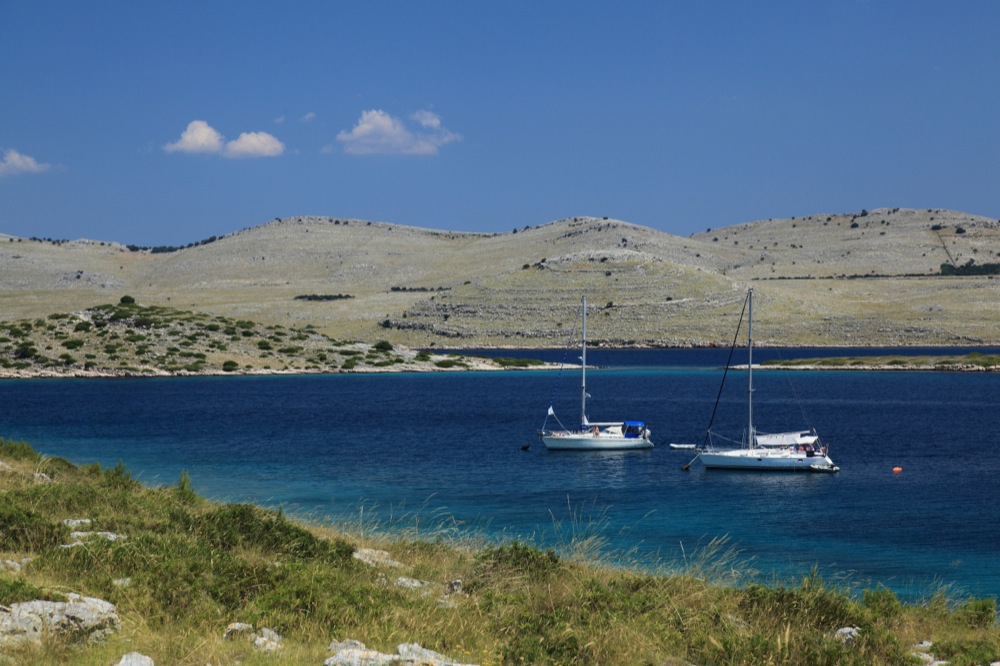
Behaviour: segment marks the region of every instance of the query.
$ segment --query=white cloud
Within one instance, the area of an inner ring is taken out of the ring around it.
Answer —
[[[443,128],[439,116],[429,111],[419,111],[410,116],[421,128],[413,132],[406,127],[402,121],[381,110],[364,110],[356,125],[349,131],[341,131],[336,138],[344,145],[344,152],[351,154],[399,154],[436,155],[441,147],[451,142],[461,140],[461,136]]]
[[[40,163],[30,156],[24,155],[13,149],[6,149],[3,153],[3,159],[0,163],[0,177],[9,176],[24,173],[40,173],[49,169],[51,165],[44,163]]]
[[[195,120],[190,122],[178,141],[164,146],[164,150],[169,153],[175,152],[192,153],[220,153],[223,148],[224,137],[206,122],[201,120]]]
[[[162,146],[166,152],[199,153],[216,154],[229,158],[272,157],[284,154],[284,144],[272,135],[264,132],[241,133],[236,140],[226,142],[223,135],[202,120],[195,120],[190,122],[178,141]]]
[[[284,151],[284,145],[272,135],[264,132],[243,133],[235,140],[227,143],[223,152],[224,156],[234,158],[261,157],[271,157],[281,155]]]
[[[440,129],[441,125],[440,118],[432,112],[425,110],[420,110],[411,115],[413,119],[426,128]]]
[[[315,119],[318,115],[314,112],[307,112],[300,120],[300,122],[305,123],[309,122]]]

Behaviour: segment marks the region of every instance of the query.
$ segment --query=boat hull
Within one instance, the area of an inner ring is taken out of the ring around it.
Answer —
[[[571,433],[564,434],[563,433],[542,435],[542,441],[549,450],[624,450],[653,448],[653,444],[649,439],[636,437],[629,437],[601,434],[596,436],[590,433],[575,434]]]
[[[840,470],[828,456],[820,455],[810,456],[803,452],[787,451],[778,451],[766,449],[738,449],[726,451],[703,451],[698,455],[706,468],[717,469],[780,471],[833,472]]]

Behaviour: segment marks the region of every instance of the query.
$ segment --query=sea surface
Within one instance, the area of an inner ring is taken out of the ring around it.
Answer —
[[[756,570],[763,582],[795,584],[814,569],[827,580],[857,589],[882,584],[915,601],[945,586],[956,595],[1000,596],[1000,372],[755,371],[754,421],[763,432],[815,427],[841,471],[836,474],[734,472],[704,469],[698,462],[683,471],[693,452],[669,448],[668,443],[702,443],[718,395],[714,429],[738,437],[746,422],[746,373],[730,371],[720,392],[728,350],[594,350],[588,350],[588,410],[591,420],[644,419],[653,431],[654,450],[623,452],[548,452],[537,438],[551,401],[557,416],[568,426],[579,418],[580,370],[239,377],[0,380],[0,437],[28,441],[37,451],[77,463],[125,464],[141,482],[173,486],[186,469],[197,492],[215,499],[261,504],[316,521],[344,521],[402,529],[432,538],[445,529],[560,548],[577,538],[600,537],[611,559],[649,567],[696,558],[716,538],[724,537],[736,570]],[[771,358],[943,350],[793,350],[755,349],[755,361]],[[503,352],[494,355],[562,358],[563,352]]]

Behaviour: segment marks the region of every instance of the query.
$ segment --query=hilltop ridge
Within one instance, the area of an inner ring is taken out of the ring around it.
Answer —
[[[304,216],[277,219],[172,251],[133,249],[119,243],[93,240],[59,241],[0,236],[0,304],[8,319],[38,317],[90,307],[130,294],[141,303],[296,327],[311,325],[336,338],[389,341],[414,347],[562,347],[573,324],[581,295],[586,293],[593,308],[590,333],[596,346],[679,346],[729,344],[744,291],[753,284],[758,294],[757,331],[761,345],[990,345],[1000,343],[992,318],[997,286],[991,275],[941,276],[940,265],[991,264],[1000,258],[1000,222],[955,211],[883,208],[847,214],[827,214],[743,223],[682,237],[612,218],[574,217],[499,233],[454,232],[359,220]]]

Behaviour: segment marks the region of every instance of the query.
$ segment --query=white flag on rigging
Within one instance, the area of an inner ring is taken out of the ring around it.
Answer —
[[[554,410],[552,406],[550,405],[548,409],[548,415],[553,416],[554,416]]]

